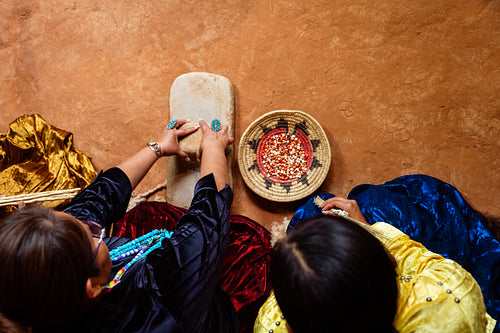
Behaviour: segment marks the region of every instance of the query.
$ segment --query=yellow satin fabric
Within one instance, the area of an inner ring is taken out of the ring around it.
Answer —
[[[0,194],[11,196],[21,194],[86,187],[97,175],[89,157],[73,147],[73,137],[71,133],[51,126],[37,114],[21,116],[10,124],[8,132],[0,135]],[[56,200],[58,201],[47,201],[40,204],[51,207],[57,207],[66,201]],[[14,206],[2,207],[2,213],[8,213],[13,210]]]
[[[258,316],[254,324],[254,333],[269,333],[272,328],[273,333],[287,333],[286,320],[283,315],[277,303],[274,292],[273,290],[270,295],[259,311]],[[276,325],[277,321],[281,324]]]
[[[443,332],[458,332],[462,333],[473,332],[492,332],[496,321],[487,314],[480,287],[471,275],[457,263],[427,250],[423,245],[412,240],[406,235],[397,229],[386,223],[377,223],[373,226],[386,235],[390,235],[389,240],[383,241],[386,248],[394,257],[397,263],[398,284],[399,292],[397,314],[393,325],[400,333],[411,332],[434,333]]]
[[[445,332],[468,333],[481,333],[493,331],[496,321],[487,314],[480,287],[471,275],[457,263],[427,250],[422,244],[411,240],[408,236],[390,225],[382,222],[372,226],[386,236],[381,240],[387,249],[394,257],[397,263],[398,285],[399,291],[397,312],[394,322],[394,327],[401,333],[440,333]],[[273,321],[282,315],[273,293],[260,309],[254,325],[254,333],[268,333],[272,328],[274,333],[281,333],[288,332],[286,328],[273,326]]]

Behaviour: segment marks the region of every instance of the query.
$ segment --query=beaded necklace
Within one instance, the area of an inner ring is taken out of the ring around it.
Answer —
[[[121,278],[126,270],[136,262],[145,257],[154,250],[160,247],[163,239],[170,238],[173,233],[164,229],[155,229],[149,233],[124,244],[109,252],[112,261],[116,261],[135,254],[134,258],[118,271],[112,281],[109,282],[104,288],[108,289],[112,288],[121,281]]]

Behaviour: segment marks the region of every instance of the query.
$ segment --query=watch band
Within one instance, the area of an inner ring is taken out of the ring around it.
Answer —
[[[149,147],[154,151],[157,156],[157,157],[161,157],[161,147],[155,142],[148,142],[147,145]]]

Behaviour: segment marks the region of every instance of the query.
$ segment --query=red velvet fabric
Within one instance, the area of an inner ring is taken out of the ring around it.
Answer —
[[[269,232],[256,222],[244,216],[231,214],[230,219],[231,224],[230,239],[223,265],[219,285],[230,298],[238,314],[241,325],[241,332],[252,332],[255,319],[259,309],[269,295],[271,288],[271,283],[269,279],[270,254],[271,246],[270,241],[271,237]],[[117,221],[114,225],[113,236],[135,238],[155,229],[166,229],[170,231],[175,230],[177,222],[186,210],[163,202],[151,202],[147,201],[140,204],[128,212],[122,220]]]

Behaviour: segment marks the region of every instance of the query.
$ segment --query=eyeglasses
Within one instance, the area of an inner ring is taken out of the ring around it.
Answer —
[[[94,261],[96,257],[100,246],[103,241],[104,235],[105,237],[105,228],[102,228],[100,234],[100,236],[92,235],[95,238],[99,238],[96,248],[93,253],[92,258]]]
[[[92,236],[99,239],[96,248],[93,253],[92,258],[94,260],[97,255],[97,253],[105,235],[105,228],[100,224],[96,222],[88,220],[79,220],[83,223],[87,225],[90,230]]]

